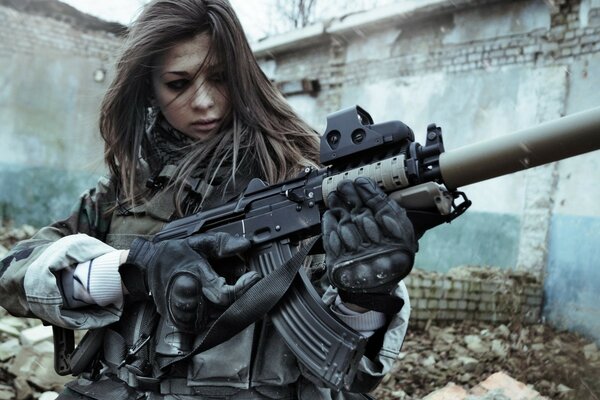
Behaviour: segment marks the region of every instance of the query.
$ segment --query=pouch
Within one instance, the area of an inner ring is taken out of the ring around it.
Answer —
[[[136,400],[144,398],[146,394],[137,392],[122,381],[112,379],[104,376],[99,381],[92,381],[82,378],[69,382],[65,386],[70,390],[91,399],[98,400],[104,400],[108,399],[115,400]],[[65,400],[70,399],[70,397],[64,397]]]

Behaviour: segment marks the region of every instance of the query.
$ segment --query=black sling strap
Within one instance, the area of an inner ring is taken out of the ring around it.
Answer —
[[[313,246],[321,237],[320,235],[313,238],[295,254],[282,266],[261,279],[225,310],[201,339],[189,353],[171,360],[161,367],[163,371],[173,364],[188,360],[195,355],[218,345],[228,340],[244,329],[265,316],[279,301],[290,287],[296,275],[306,256]]]

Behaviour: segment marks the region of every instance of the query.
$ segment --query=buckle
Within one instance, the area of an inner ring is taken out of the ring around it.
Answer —
[[[151,338],[153,336],[149,335],[142,335],[134,345],[130,348],[129,348],[125,357],[117,367],[119,369],[121,368],[130,362],[133,356],[139,352],[144,345],[146,345]]]

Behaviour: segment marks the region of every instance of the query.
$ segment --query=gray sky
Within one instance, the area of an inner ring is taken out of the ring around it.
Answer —
[[[140,0],[60,0],[86,13],[87,13],[109,21],[115,21],[127,25],[135,18],[141,7],[146,1]],[[230,0],[238,15],[245,30],[251,41],[255,41],[264,36],[269,29],[269,14],[271,10],[269,6],[274,1],[270,0]]]
[[[254,42],[270,34],[280,33],[289,26],[284,22],[282,23],[281,15],[276,12],[276,0],[230,0],[245,30],[250,42]],[[141,8],[149,0],[60,0],[84,12],[109,21],[117,21],[127,26],[136,16]],[[350,1],[338,0],[317,1],[315,11],[318,18],[328,18],[361,10],[369,9],[376,6],[381,6],[401,0],[354,0]]]

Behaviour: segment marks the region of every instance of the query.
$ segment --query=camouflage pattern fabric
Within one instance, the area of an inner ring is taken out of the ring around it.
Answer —
[[[0,296],[3,300],[2,306],[14,315],[26,317],[34,317],[27,302],[24,290],[24,278],[29,266],[53,243],[64,237],[78,233],[83,233],[104,242],[110,226],[110,210],[114,205],[115,194],[114,185],[111,181],[105,178],[101,178],[96,187],[84,192],[74,206],[70,215],[65,219],[54,223],[39,230],[31,239],[20,242],[12,249],[0,263]]]

